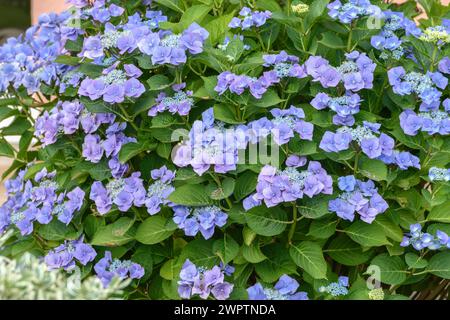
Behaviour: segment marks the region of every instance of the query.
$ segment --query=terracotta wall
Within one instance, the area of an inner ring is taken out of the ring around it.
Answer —
[[[65,0],[31,0],[32,15],[33,23],[35,23],[40,14],[47,12],[60,12],[64,10],[68,6],[65,4]]]

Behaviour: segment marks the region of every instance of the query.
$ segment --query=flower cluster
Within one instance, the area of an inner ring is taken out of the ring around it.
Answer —
[[[425,75],[417,72],[411,72],[407,73],[405,69],[401,66],[390,69],[388,72],[389,83],[390,83],[394,92],[395,93],[402,96],[414,93],[422,100],[422,104],[420,106],[420,111],[428,111],[435,110],[439,107],[442,94],[438,89],[444,90],[447,86],[449,80],[439,72],[427,72]]]
[[[272,207],[284,202],[291,202],[301,198],[305,195],[311,198],[321,193],[326,194],[332,194],[333,190],[332,185],[332,179],[322,167],[320,163],[316,161],[310,161],[306,170],[300,171],[296,168],[306,165],[307,159],[293,155],[286,160],[287,169],[281,170],[269,165],[263,167],[258,177],[258,182],[255,193],[246,198],[243,203],[245,210],[261,205],[263,201],[267,207]]]
[[[89,198],[95,202],[97,210],[101,215],[107,214],[111,209],[113,205],[116,205],[118,210],[122,212],[127,212],[132,206],[141,207],[146,203],[146,195],[147,193],[143,184],[143,180],[139,177],[141,176],[140,172],[134,172],[129,178],[119,178],[109,181],[105,187],[101,181],[95,181],[92,185]]]
[[[83,237],[80,237],[78,240],[66,241],[54,249],[48,252],[44,259],[47,267],[51,270],[62,268],[67,271],[72,270],[75,266],[77,261],[84,266],[88,263],[94,260],[97,254],[94,249],[90,245],[83,242]]]
[[[381,17],[382,15],[381,9],[377,6],[371,4],[369,0],[350,0],[343,4],[340,0],[336,0],[327,5],[329,11],[328,13],[331,18],[339,20],[341,23],[348,24],[357,19],[368,16],[377,17]]]
[[[344,276],[340,276],[337,282],[333,282],[327,285],[328,286],[323,286],[319,288],[319,292],[326,293],[327,293],[334,297],[343,296],[347,295],[348,293],[348,288],[349,284],[348,281],[349,281],[348,277]]]
[[[380,57],[383,59],[387,59],[391,57],[396,60],[398,60],[404,56],[406,49],[403,43],[401,36],[403,33],[407,36],[411,35],[420,37],[421,31],[413,21],[405,17],[403,13],[388,10],[383,12],[384,20],[384,24],[379,35],[372,36],[371,41],[371,45],[378,50],[382,51]]]
[[[187,60],[187,53],[195,55],[203,52],[203,46],[209,35],[208,31],[194,22],[181,34],[174,34],[169,31],[158,33],[151,33],[145,36],[136,42],[138,47],[141,52],[151,57],[151,60],[154,65],[159,65],[166,64],[177,65],[184,64]]]
[[[246,30],[255,27],[260,27],[265,24],[267,20],[271,18],[272,14],[270,11],[253,11],[247,7],[243,7],[238,14],[242,17],[233,17],[228,26],[232,29],[242,28],[242,30]]]
[[[428,174],[430,181],[434,182],[434,181],[438,182],[440,181],[444,181],[446,182],[450,181],[450,169],[440,168],[435,167],[431,167],[429,170],[429,174]]]
[[[442,46],[447,44],[450,43],[450,27],[442,26],[433,26],[425,29],[419,38],[423,41],[437,44],[438,46]]]
[[[305,292],[297,291],[299,287],[299,283],[294,279],[287,275],[282,275],[278,281],[273,288],[264,288],[259,282],[247,289],[247,292],[250,300],[308,300],[308,294]]]
[[[377,289],[372,289],[368,294],[370,300],[384,300],[385,295],[383,289],[384,288],[375,288]]]
[[[399,117],[400,121],[400,125],[403,130],[405,134],[413,136],[418,134],[419,131],[427,132],[429,135],[438,134],[442,135],[446,135],[450,134],[450,119],[449,115],[450,111],[450,99],[445,99],[447,107],[446,112],[438,110],[435,110],[427,112],[421,112],[417,114],[412,110],[408,109],[402,112]]]
[[[189,134],[189,138],[174,148],[172,160],[174,164],[180,167],[185,167],[190,165],[197,174],[201,175],[207,171],[210,167],[214,167],[214,172],[224,173],[235,170],[239,157],[239,150],[245,150],[247,144],[245,126],[226,129],[223,123],[215,122],[214,112],[212,107],[203,113],[202,120],[198,120],[194,122]]]
[[[96,100],[100,98],[104,101],[111,104],[120,103],[124,102],[126,98],[139,98],[145,91],[145,87],[137,78],[142,75],[142,71],[134,65],[129,64],[124,66],[124,70],[116,69],[117,63],[116,63],[103,71],[103,75],[96,79],[92,79],[88,77],[81,81],[78,92],[80,96],[88,97],[92,100]]]
[[[82,145],[82,156],[87,160],[93,163],[97,163],[100,162],[104,155],[110,159],[108,163],[109,167],[111,170],[113,177],[121,178],[128,169],[128,165],[120,163],[118,159],[118,155],[123,145],[132,142],[136,142],[136,138],[127,137],[123,132],[128,124],[124,122],[120,123],[117,122],[108,127],[105,132],[106,138],[102,140],[99,134],[87,134]]]
[[[32,233],[33,229],[33,223],[36,221],[41,224],[49,224],[55,216],[60,221],[68,225],[72,220],[74,213],[80,210],[83,204],[85,192],[78,187],[67,193],[66,192],[58,193],[59,186],[55,180],[56,172],[48,173],[45,168],[37,173],[33,181],[24,179],[26,172],[25,170],[20,171],[17,177],[6,182],[5,185],[8,195],[8,199],[0,208],[0,233],[6,230],[9,226],[14,225],[19,229],[22,235],[28,235]]]
[[[188,115],[194,103],[192,96],[193,92],[191,91],[183,91],[186,85],[184,82],[180,84],[174,85],[172,87],[175,92],[174,96],[167,96],[166,92],[161,92],[158,96],[156,100],[156,105],[151,108],[148,113],[149,116],[155,116],[159,113],[163,112],[168,111],[173,114],[178,114],[182,116]]]
[[[313,100],[310,103],[315,109],[320,110],[327,108],[327,107],[337,113],[333,118],[333,124],[340,125],[351,126],[355,123],[355,119],[352,115],[359,113],[360,109],[361,99],[359,95],[355,93],[348,93],[344,96],[331,98],[328,94],[322,92],[317,94]]]
[[[113,124],[115,119],[115,115],[108,113],[91,113],[86,109],[84,105],[77,100],[70,101],[59,102],[58,105],[49,112],[45,111],[42,116],[38,117],[36,121],[34,134],[41,142],[45,146],[55,143],[59,134],[71,135],[78,131],[81,125],[82,131],[86,134],[94,134],[102,124]]]
[[[309,5],[308,5],[296,0],[294,0],[291,5],[291,9],[294,13],[299,15],[305,13],[309,11]]]
[[[305,64],[306,73],[313,78],[313,81],[318,81],[324,88],[335,87],[342,81],[345,88],[347,90],[355,92],[365,89],[370,89],[373,87],[374,71],[377,65],[364,53],[359,53],[358,51],[354,51],[345,55],[347,59],[340,66],[336,68],[330,65],[327,60],[319,56],[313,56],[309,57]]]
[[[359,125],[354,128],[352,128],[345,126],[338,129],[336,133],[328,131],[323,136],[319,146],[322,149],[328,152],[337,152],[349,149],[351,141],[356,141],[360,146],[362,150],[369,158],[373,159],[378,158],[382,155],[388,156],[392,155],[393,149],[395,144],[394,139],[383,133],[380,134],[379,129],[381,125],[376,123],[372,123],[364,121],[363,125]]]
[[[426,248],[432,250],[437,250],[443,248],[450,248],[450,238],[448,234],[437,229],[435,237],[431,234],[422,231],[422,227],[419,223],[410,225],[410,232],[404,236],[400,246],[404,247],[411,246],[416,250],[421,250]]]
[[[344,192],[340,194],[339,197],[329,202],[329,210],[336,213],[341,218],[345,220],[353,221],[355,217],[355,211],[361,216],[361,220],[367,223],[372,223],[378,214],[385,212],[388,208],[388,204],[381,196],[378,192],[373,181],[369,180],[365,182],[357,179],[352,175],[338,178],[338,188]]]
[[[271,70],[263,72],[263,75],[258,78],[254,78],[246,75],[237,75],[229,71],[222,72],[218,77],[218,81],[215,90],[220,95],[224,94],[228,89],[232,93],[239,95],[243,94],[246,89],[249,89],[250,93],[257,99],[261,99],[264,93],[273,85],[279,83],[282,79],[287,77],[298,78],[302,78],[307,77],[304,68],[299,63],[299,58],[295,56],[289,55],[284,51],[282,51],[278,54],[263,55],[264,62],[263,66],[272,68]]]
[[[169,64],[174,65],[184,64],[187,60],[187,52],[194,54],[200,54],[203,50],[203,45],[209,34],[204,28],[200,27],[197,23],[193,23],[185,30],[180,34],[175,34],[170,31],[165,31],[157,30],[161,22],[167,21],[167,17],[162,15],[161,11],[151,11],[147,10],[144,17],[138,12],[129,17],[127,24],[114,25],[109,22],[105,24],[105,30],[103,34],[84,38],[83,49],[81,56],[98,61],[104,58],[107,52],[114,53],[118,51],[120,54],[131,53],[138,49],[142,53],[151,57],[151,62],[155,65]],[[104,23],[110,19],[112,11],[114,16],[121,16],[123,9],[113,4],[106,8],[100,8],[101,14],[94,15],[95,9],[105,6],[105,1],[95,1],[94,8],[86,11],[82,18],[88,19],[92,16],[95,20]]]
[[[175,177],[175,172],[168,170],[166,166],[164,166],[159,169],[151,170],[151,176],[154,182],[148,186],[147,197],[145,201],[145,205],[149,214],[153,215],[157,213],[161,210],[161,205],[168,205],[171,203],[167,199],[168,197],[175,189],[171,184]]]
[[[213,297],[218,300],[227,300],[233,290],[234,285],[225,281],[225,276],[230,276],[234,272],[234,268],[229,266],[214,266],[211,270],[204,267],[198,267],[187,258],[183,265],[179,275],[180,279],[178,282],[178,293],[181,298],[186,299],[190,299],[192,296],[197,295],[203,299],[207,299],[212,294]]]
[[[174,206],[173,209],[174,213],[173,220],[178,226],[179,228],[184,230],[186,236],[195,236],[200,232],[205,239],[210,239],[213,235],[216,227],[223,227],[227,223],[228,215],[222,211],[219,207],[214,206],[198,207],[190,208],[192,207],[178,206]]]
[[[42,83],[49,85],[59,82],[59,77],[67,71],[68,66],[56,63],[55,59],[66,52],[64,48],[65,44],[68,40],[75,40],[82,30],[74,28],[69,25],[70,12],[65,12],[59,15],[55,14],[45,14],[40,17],[37,25],[29,28],[24,35],[18,38],[9,38],[4,45],[0,46],[0,91],[5,92],[10,86],[17,89],[23,86],[30,94],[38,92]]]
[[[132,279],[139,279],[143,277],[145,273],[144,268],[140,265],[129,260],[112,259],[112,255],[110,251],[106,251],[105,256],[101,259],[95,264],[94,269],[98,277],[101,281],[104,287],[108,287],[113,278],[116,277],[123,279],[129,278]]]
[[[293,137],[296,132],[302,140],[312,140],[314,127],[311,123],[304,121],[305,114],[302,108],[292,106],[288,109],[273,108],[270,112],[274,119],[269,120],[265,117],[249,123],[246,129],[246,134],[250,143],[256,143],[271,134],[275,143],[278,145],[283,145],[288,143]]]

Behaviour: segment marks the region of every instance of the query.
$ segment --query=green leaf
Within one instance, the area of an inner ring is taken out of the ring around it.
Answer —
[[[152,91],[159,91],[163,90],[167,88],[171,85],[171,82],[168,77],[164,75],[158,74],[151,77],[147,80],[147,84],[149,85],[149,90]]]
[[[147,218],[143,223],[141,223],[138,228],[136,232],[135,239],[141,243],[150,245],[159,243],[171,236],[176,228],[176,226],[171,219],[166,218],[158,215]]]
[[[144,268],[145,272],[143,279],[144,281],[150,277],[152,273],[153,269],[153,260],[151,247],[147,246],[139,246],[134,253],[131,258],[132,261],[139,264]]]
[[[359,170],[361,174],[370,179],[377,181],[383,181],[387,180],[387,166],[383,162],[379,160],[375,160],[364,157],[360,159],[360,165]]]
[[[257,234],[265,236],[273,236],[281,234],[285,230],[287,226],[287,215],[285,211],[278,207],[268,208],[263,206],[253,208],[246,213],[246,220],[249,227]]]
[[[206,188],[202,185],[182,185],[184,186],[177,187],[175,191],[169,196],[169,200],[179,205],[192,206],[201,206],[210,205],[213,203]]]
[[[154,0],[155,3],[161,4],[161,5],[178,12],[180,13],[184,13],[184,12],[180,7],[180,1],[178,0]]]
[[[247,171],[240,175],[236,181],[236,183],[234,191],[234,196],[237,201],[240,201],[247,196],[256,190],[257,180],[257,174],[253,172],[249,171]]]
[[[1,138],[0,139],[0,157],[3,157],[14,158],[14,150],[13,148],[5,139]]]
[[[64,64],[62,65],[76,66],[80,64],[81,60],[81,58],[67,55],[60,55],[62,56],[58,56],[54,61],[55,63]]]
[[[275,90],[271,89],[268,89],[264,94],[261,99],[252,98],[249,103],[250,105],[254,105],[261,108],[266,108],[277,105],[285,101],[281,99],[278,95]]]
[[[331,241],[327,249],[323,250],[323,252],[330,256],[334,260],[339,263],[348,266],[355,266],[360,265],[368,261],[371,256],[371,251],[365,251],[363,252],[360,245],[352,241],[351,239],[344,235],[339,235]]]
[[[433,208],[432,208],[427,218],[428,221],[436,221],[444,223],[450,223],[450,202],[448,201],[440,205]]]
[[[249,246],[247,245],[243,245],[242,248],[242,254],[245,259],[249,262],[254,264],[259,263],[267,259],[267,258],[263,253],[259,245],[255,243],[254,243]]]
[[[301,205],[298,206],[299,213],[306,218],[315,219],[319,218],[325,215],[329,214],[328,205],[329,200],[331,196],[317,196],[313,198],[306,198],[302,199]]]
[[[132,228],[135,220],[127,217],[120,217],[117,221],[113,223],[99,228],[94,235],[91,244],[98,246],[105,246],[109,247],[120,246],[129,242],[134,239],[134,231]]]
[[[74,228],[70,226],[67,226],[63,223],[55,219],[53,219],[49,224],[40,226],[38,230],[38,233],[43,239],[51,241],[60,241],[72,239],[76,239],[80,232],[75,232]]]
[[[321,219],[319,220],[313,220],[310,226],[309,231],[307,235],[310,236],[314,237],[318,239],[326,239],[332,236],[335,232],[338,221],[334,219]]]
[[[384,230],[381,226],[374,224],[369,224],[362,221],[358,220],[349,227],[343,231],[354,241],[365,247],[381,246],[386,245],[390,245],[390,243],[387,239]]]
[[[6,127],[2,129],[2,135],[5,136],[18,136],[22,135],[25,131],[29,129],[31,126],[30,122],[25,118],[21,117],[16,117],[13,122]]]
[[[208,189],[210,193],[210,198],[214,200],[222,200],[227,198],[233,194],[233,192],[235,185],[235,181],[233,178],[227,177],[221,183],[221,187],[219,187],[214,183],[208,185]]]
[[[218,257],[214,252],[212,246],[213,242],[206,240],[202,239],[198,239],[190,242],[183,248],[177,261],[177,272],[188,258],[192,263],[198,266],[203,266],[207,268],[210,268],[218,264],[220,259]]]
[[[337,34],[333,32],[329,31],[322,34],[322,38],[317,42],[329,48],[334,49],[341,49],[346,47],[346,46],[338,34]]]
[[[227,264],[233,260],[237,255],[239,251],[239,246],[237,242],[230,236],[225,234],[223,239],[221,239],[214,241],[213,246],[213,252],[217,255],[218,255],[221,260],[224,264]]]
[[[255,265],[255,270],[257,274],[263,282],[272,283],[276,281],[284,274],[292,275],[297,273],[297,266],[292,260],[287,251],[285,245],[281,244],[274,244],[269,246],[262,248],[263,253],[267,256],[267,259]]]
[[[176,279],[177,276],[176,271],[176,263],[175,259],[169,259],[171,260],[167,260],[160,269],[160,275],[163,279],[170,280]]]
[[[445,279],[450,279],[450,252],[446,251],[435,254],[431,259],[430,259],[428,267],[427,266],[426,271],[432,274]]]
[[[327,268],[327,264],[323,256],[322,250],[320,245],[314,242],[304,241],[296,245],[292,245],[289,250],[290,255],[293,260],[298,266],[306,271],[309,275],[315,279],[326,279]]]
[[[379,215],[373,223],[382,227],[387,237],[397,242],[401,242],[403,238],[403,232],[401,228],[396,224],[389,219],[386,215]]]
[[[419,269],[425,268],[428,264],[428,262],[425,258],[420,256],[415,253],[407,253],[405,256],[405,261],[406,263],[410,268]]]
[[[146,148],[143,144],[131,142],[124,145],[122,147],[119,153],[119,160],[121,163],[125,163],[137,155],[146,150]]]
[[[376,266],[380,268],[380,273],[381,279],[379,280],[383,283],[391,285],[397,285],[402,283],[406,280],[407,276],[406,266],[400,257],[396,256],[390,256],[386,253],[383,253],[374,258],[371,262],[371,266]]]

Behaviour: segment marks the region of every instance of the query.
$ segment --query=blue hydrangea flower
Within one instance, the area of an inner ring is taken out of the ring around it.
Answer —
[[[297,291],[299,284],[296,280],[291,277],[287,275],[282,275],[278,281],[273,288],[264,288],[259,282],[247,289],[247,292],[250,300],[308,300],[308,296],[306,292]]]
[[[348,281],[348,277],[344,276],[340,276],[337,282],[333,282],[327,285],[328,286],[323,286],[319,288],[319,292],[326,293],[327,293],[334,297],[344,296],[348,294],[348,288],[349,284]]]
[[[74,269],[77,261],[84,266],[88,263],[94,260],[97,254],[94,249],[90,245],[83,242],[83,237],[81,237],[77,240],[69,241],[65,241],[63,244],[48,252],[44,259],[49,269],[52,270],[62,268],[67,271]]]
[[[207,299],[212,294],[213,297],[218,300],[224,300],[228,299],[233,289],[234,285],[225,281],[225,276],[230,276],[234,271],[233,267],[229,266],[214,266],[211,270],[203,267],[198,267],[187,258],[183,265],[179,275],[178,288],[178,293],[181,298],[185,299],[189,299],[193,296],[197,295],[203,299]]]
[[[219,208],[215,206],[197,207],[173,206],[174,215],[173,220],[181,230],[182,228],[187,236],[195,236],[200,232],[205,239],[210,239],[213,235],[216,227],[223,227],[227,223],[228,215]]]
[[[291,202],[304,197],[305,195],[311,198],[321,193],[326,194],[332,194],[333,190],[332,185],[332,179],[322,167],[320,163],[316,161],[311,161],[308,165],[307,170],[299,171],[295,166],[289,167],[283,170],[278,169],[269,165],[263,167],[258,177],[258,181],[255,193],[246,198],[243,203],[244,209],[248,210],[263,203],[268,207],[272,207],[284,202]],[[306,163],[294,161],[287,164],[303,165]]]
[[[410,232],[404,236],[400,246],[407,247],[411,245],[414,249],[419,251],[426,248],[432,250],[437,250],[443,248],[450,248],[449,236],[444,232],[437,229],[435,237],[431,234],[422,231],[422,227],[419,223],[410,225]]]
[[[139,279],[143,277],[145,273],[144,268],[140,265],[129,260],[125,260],[113,259],[110,251],[106,251],[105,256],[101,259],[95,264],[94,269],[98,277],[101,281],[104,287],[108,287],[109,284],[114,277],[122,279],[130,278],[131,279]]]
[[[345,191],[339,195],[339,197],[329,202],[329,210],[336,213],[340,217],[345,220],[353,221],[355,217],[355,211],[361,216],[361,220],[367,223],[372,223],[378,214],[385,212],[388,208],[388,204],[381,196],[378,192],[373,181],[369,180],[365,182],[357,179],[353,176],[338,177],[338,185],[340,190]]]

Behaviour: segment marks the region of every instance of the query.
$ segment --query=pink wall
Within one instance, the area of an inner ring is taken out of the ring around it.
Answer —
[[[60,12],[64,10],[64,9],[68,7],[65,3],[65,0],[32,0],[31,3],[32,15],[33,23],[35,23],[40,14],[47,12]]]

